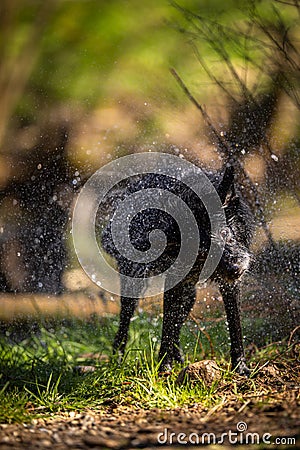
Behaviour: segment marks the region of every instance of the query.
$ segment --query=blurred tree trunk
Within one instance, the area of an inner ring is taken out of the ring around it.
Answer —
[[[31,2],[32,10],[32,19],[25,32],[25,36],[20,37],[20,24],[19,15],[26,2],[22,0],[1,0],[0,7],[0,26],[1,30],[0,51],[0,89],[1,93],[0,100],[0,149],[2,146],[4,137],[11,117],[23,93],[37,59],[41,45],[44,29],[50,18],[56,4],[56,0]]]
[[[39,139],[34,148],[23,150],[21,141],[15,145],[20,147],[14,149],[15,155],[9,161],[13,176],[7,179],[1,193],[2,203],[13,204],[9,209],[9,222],[4,223],[5,232],[1,237],[1,260],[0,287],[1,291],[44,292],[59,294],[62,290],[62,276],[66,261],[65,236],[71,198],[71,188],[69,166],[65,153],[70,124],[56,111],[54,121],[49,119],[43,122],[42,112],[35,125],[39,128]],[[1,29],[0,52],[0,149],[8,130],[10,120],[25,90],[42,47],[43,34],[58,4],[57,0],[29,2],[25,0],[2,0],[0,4],[0,25]],[[15,130],[14,139],[20,131]]]
[[[74,169],[72,169],[66,156],[66,148],[69,132],[69,125],[58,115],[53,123],[48,122],[40,130],[40,139],[36,146],[26,152],[25,159],[16,161],[23,168],[20,179],[11,181],[1,193],[2,201],[8,201],[9,219],[3,222],[4,236],[2,240],[1,259],[1,287],[3,291],[26,292],[41,292],[57,294],[61,293],[63,288],[62,277],[66,262],[66,230],[73,193],[72,180],[74,176]]]

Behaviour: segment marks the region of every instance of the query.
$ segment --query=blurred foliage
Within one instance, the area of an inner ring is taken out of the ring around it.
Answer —
[[[94,0],[78,1],[54,0],[48,2],[25,0],[4,0],[1,5],[2,12],[1,17],[2,33],[0,49],[0,86],[3,91],[0,120],[0,136],[3,152],[9,151],[19,143],[11,142],[17,128],[38,123],[52,111],[64,109],[70,112],[67,120],[84,122],[86,112],[101,108],[119,107],[122,116],[103,120],[106,132],[111,133],[111,123],[124,129],[124,145],[156,139],[181,145],[194,144],[195,136],[199,139],[202,131],[199,118],[180,91],[169,71],[170,67],[176,67],[184,78],[194,89],[201,100],[218,112],[217,120],[224,122],[228,117],[228,99],[223,92],[236,99],[246,87],[250,91],[267,89],[273,70],[277,70],[274,52],[276,46],[260,27],[266,26],[285,27],[296,41],[299,31],[294,25],[297,20],[295,7],[276,1],[242,1],[234,2],[183,0],[177,4],[165,1],[147,2],[116,0],[108,2]],[[112,143],[122,145],[122,132]],[[216,79],[226,91],[217,90]],[[102,162],[96,156],[96,162],[89,158],[94,166]],[[126,133],[126,127],[132,128],[133,132]],[[90,133],[90,129],[78,133]],[[83,163],[85,156],[77,162]],[[134,122],[128,124],[128,117]],[[177,130],[182,124],[182,132]],[[3,142],[5,133],[8,138]],[[191,111],[184,117],[187,110]]]
[[[198,96],[210,109],[217,123],[224,124],[234,106],[229,100],[239,101],[245,93],[245,88],[252,93],[266,91],[277,69],[276,44],[277,29],[286,27],[292,42],[297,42],[299,31],[297,27],[297,6],[275,1],[228,1],[184,0],[172,3],[167,1],[147,2],[116,0],[109,2],[93,0],[80,1],[52,0],[48,2],[25,0],[5,0],[1,3],[0,84],[2,95],[0,102],[0,143],[3,154],[15,153],[17,148],[36,145],[42,121],[48,121],[51,113],[71,122],[75,131],[69,154],[73,162],[91,170],[103,164],[102,153],[113,154],[118,146],[132,147],[147,145],[154,140],[191,148],[204,160],[216,159],[216,154],[202,149],[209,141],[197,112],[180,91],[169,71],[170,67],[175,67]],[[103,115],[88,116],[99,109],[103,111]],[[88,156],[85,150],[89,147],[95,147]],[[22,128],[19,142],[15,133]],[[28,129],[33,123],[37,128]],[[91,137],[95,133],[99,139]],[[102,134],[107,142],[103,143]]]
[[[129,97],[134,107],[136,101],[152,102],[158,107],[166,105],[181,105],[187,101],[178,94],[178,88],[169,74],[169,67],[178,66],[183,74],[203,85],[200,93],[205,100],[210,94],[205,84],[214,84],[199,69],[199,65],[190,45],[194,38],[190,35],[182,35],[177,31],[186,29],[187,24],[180,7],[196,12],[211,20],[217,20],[228,26],[246,23],[247,11],[251,2],[234,2],[206,1],[185,0],[180,2],[180,6],[165,1],[147,2],[116,0],[109,2],[91,0],[83,1],[52,0],[48,2],[24,0],[14,1],[4,0],[1,5],[2,11],[1,68],[2,90],[9,91],[13,98],[6,114],[26,124],[37,120],[43,108],[62,104],[80,104],[80,108],[89,110],[100,104],[104,105],[120,101],[124,96]],[[245,55],[241,55],[236,41],[228,36],[226,44],[231,58],[239,58],[243,63]],[[201,53],[209,62],[209,57],[215,57],[209,45],[202,38]],[[262,2],[261,10],[267,17],[271,2]],[[248,50],[254,53],[258,50],[254,48]],[[224,39],[224,34],[217,37]]]
[[[186,42],[176,32],[176,23],[180,24],[183,18],[179,10],[164,1],[144,3],[133,0],[129,2],[115,0],[111,2],[88,1],[52,1],[47,9],[46,25],[40,36],[40,40],[35,43],[39,54],[30,81],[30,89],[25,93],[29,96],[35,95],[50,101],[78,100],[84,102],[84,106],[91,107],[101,100],[127,92],[134,93],[142,90],[146,94],[153,92],[165,77],[163,73],[169,65],[178,64],[184,62],[184,66],[189,66],[192,56],[187,54]],[[29,2],[25,0],[17,3],[14,34],[16,47],[22,35],[33,32],[32,28],[36,27],[36,16],[43,9],[42,2]],[[199,8],[217,15],[223,7],[222,2],[192,1],[183,1],[185,8]],[[238,10],[238,5],[234,2],[228,2],[226,6],[226,15]],[[161,89],[165,87],[163,82]],[[15,50],[13,45],[11,51]]]

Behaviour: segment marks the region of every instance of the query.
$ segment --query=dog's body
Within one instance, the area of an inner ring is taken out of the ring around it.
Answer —
[[[231,355],[232,367],[240,374],[248,375],[249,371],[245,362],[239,313],[239,280],[249,265],[250,259],[249,248],[251,240],[253,227],[253,219],[249,209],[235,189],[234,184],[234,175],[232,167],[228,166],[223,173],[206,173],[218,193],[224,208],[227,225],[221,232],[221,236],[212,236],[209,218],[203,204],[192,189],[188,189],[172,178],[152,173],[144,175],[122,187],[120,198],[122,200],[133,193],[142,189],[157,188],[169,191],[180,196],[192,211],[198,225],[200,240],[198,258],[187,276],[178,284],[164,293],[163,320],[162,336],[159,357],[161,361],[160,371],[167,371],[171,370],[172,360],[182,362],[182,358],[179,348],[179,337],[181,328],[195,302],[195,286],[209,250],[211,239],[224,239],[224,249],[220,262],[211,278],[219,284],[225,307],[229,328],[231,343]],[[167,239],[166,251],[156,261],[148,263],[139,263],[130,261],[116,249],[112,237],[111,220],[106,226],[102,235],[102,244],[104,249],[117,260],[120,273],[132,277],[146,277],[153,274],[160,274],[176,260],[180,247],[180,231],[174,219],[161,211],[149,208],[137,213],[133,220],[129,231],[132,245],[142,252],[150,249],[149,233],[155,229],[159,229],[163,231]],[[121,280],[121,309],[119,329],[114,342],[114,350],[123,353],[126,346],[130,321],[134,313],[138,298],[129,298],[123,295],[124,287]]]

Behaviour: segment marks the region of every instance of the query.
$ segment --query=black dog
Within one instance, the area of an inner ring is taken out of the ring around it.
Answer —
[[[195,286],[198,281],[200,272],[209,250],[211,239],[224,239],[224,249],[220,262],[211,278],[218,283],[224,302],[229,328],[231,343],[231,358],[232,366],[239,374],[246,375],[250,373],[245,361],[239,311],[239,280],[248,267],[250,262],[249,248],[253,231],[253,218],[248,207],[234,187],[234,172],[232,166],[228,165],[225,170],[220,173],[206,173],[217,192],[223,205],[226,218],[227,226],[220,231],[221,236],[212,236],[209,218],[201,200],[197,196],[195,192],[173,178],[153,173],[141,176],[120,187],[118,200],[122,200],[135,192],[148,188],[158,188],[169,191],[181,197],[193,213],[198,225],[200,237],[199,253],[196,261],[189,273],[181,282],[164,293],[163,322],[161,345],[159,355],[161,362],[160,371],[167,371],[171,369],[172,361],[183,362],[179,347],[180,330],[195,302]],[[155,229],[162,229],[167,239],[166,251],[156,261],[149,263],[141,263],[133,262],[121,255],[115,246],[112,237],[111,219],[103,230],[102,237],[102,245],[106,252],[116,259],[120,273],[133,277],[147,277],[149,273],[153,275],[162,273],[177,258],[180,247],[180,231],[172,216],[154,208],[149,208],[137,213],[131,223],[129,232],[132,245],[140,251],[145,251],[150,248],[149,233]],[[114,341],[114,351],[120,351],[123,355],[127,341],[129,325],[139,298],[129,298],[123,295],[124,287],[121,280],[121,308],[119,329]]]

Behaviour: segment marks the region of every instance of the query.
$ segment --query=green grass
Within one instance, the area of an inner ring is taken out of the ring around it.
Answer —
[[[181,368],[175,367],[174,374],[166,378],[158,376],[158,362],[157,358],[161,325],[160,320],[150,318],[144,313],[131,326],[128,349],[121,364],[111,353],[111,343],[117,327],[117,319],[112,318],[102,319],[92,318],[87,322],[76,320],[48,325],[47,330],[43,328],[40,335],[28,338],[17,344],[10,343],[6,340],[1,342],[0,353],[1,364],[0,393],[0,423],[25,422],[41,415],[53,415],[72,410],[78,411],[90,408],[98,409],[116,405],[129,405],[134,408],[171,408],[200,402],[208,408],[222,401],[222,396],[216,384],[208,388],[200,383],[188,386],[176,386],[176,376]],[[213,349],[206,336],[198,330],[194,323],[190,323],[184,327],[182,334],[182,343],[187,362],[211,357],[211,351],[218,348],[215,356],[219,365],[224,369],[224,376],[228,381],[232,375],[228,371],[228,338],[224,322],[219,322],[209,329],[209,339],[215,344]],[[81,374],[75,368],[81,365],[93,365],[97,369],[93,372]],[[103,358],[93,359],[93,351]]]

